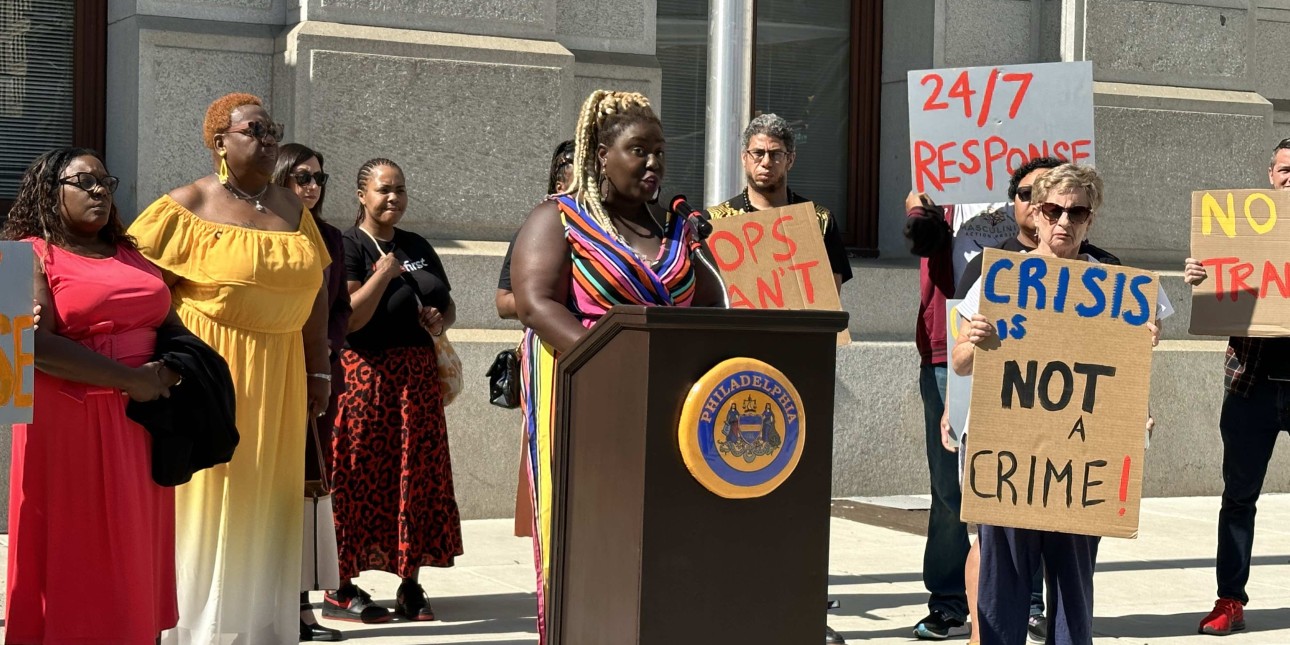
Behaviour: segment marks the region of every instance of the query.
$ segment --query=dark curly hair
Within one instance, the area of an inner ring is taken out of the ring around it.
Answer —
[[[562,173],[571,177],[574,158],[575,145],[573,140],[565,140],[558,145],[554,152],[551,160],[547,192],[548,196],[556,193],[556,184]]]
[[[317,158],[320,168],[325,168],[324,158],[321,154],[302,144],[296,143],[288,143],[280,146],[272,178],[273,183],[285,187],[293,169],[311,158]],[[310,211],[313,217],[319,220],[323,219],[321,213],[326,193],[325,186],[320,186],[319,198],[315,205]]]
[[[54,246],[65,247],[69,236],[62,212],[60,179],[67,166],[78,157],[89,156],[103,162],[103,158],[97,151],[87,148],[70,147],[51,150],[37,157],[24,173],[16,199],[5,220],[0,236],[7,240],[18,240],[34,237],[42,239]],[[127,234],[113,201],[108,221],[99,231],[97,238],[118,247],[136,248],[135,240]]]
[[[1012,173],[1008,190],[1008,195],[1010,200],[1015,200],[1021,179],[1024,179],[1030,173],[1040,169],[1052,169],[1069,162],[1062,159],[1054,157],[1035,157],[1024,164]]]

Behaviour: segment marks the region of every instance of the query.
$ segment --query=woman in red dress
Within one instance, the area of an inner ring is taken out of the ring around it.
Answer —
[[[161,631],[176,625],[173,489],[161,487],[151,480],[150,435],[125,415],[127,400],[149,401],[167,395],[180,376],[152,358],[158,327],[179,324],[160,272],[137,252],[111,201],[118,179],[107,174],[100,156],[91,150],[68,148],[42,154],[28,169],[3,230],[3,239],[32,241],[36,258],[34,287],[44,322],[35,333],[34,423],[14,425],[10,493],[8,570],[5,615],[6,641],[11,644],[152,645]]]

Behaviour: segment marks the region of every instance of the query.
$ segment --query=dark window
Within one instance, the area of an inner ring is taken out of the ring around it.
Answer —
[[[757,0],[754,60],[754,89],[753,114],[774,113],[787,120],[796,133],[796,162],[788,178],[792,190],[828,208],[836,215],[845,237],[849,232],[847,186],[850,85],[850,31],[851,3],[845,0],[803,2],[799,0]]]
[[[863,255],[876,255],[878,244],[878,180],[882,3],[875,0],[852,2],[845,0],[755,0],[754,99],[751,113],[774,112],[790,121],[798,130],[798,158],[789,180],[794,190],[830,208],[837,215],[845,243]],[[658,34],[657,57],[662,70],[662,118],[668,142],[667,189],[694,197],[703,196],[707,67],[708,3],[689,0],[658,0]]]
[[[667,142],[666,190],[668,194],[685,194],[697,208],[704,199],[705,115],[707,75],[708,3],[691,0],[657,0],[657,40],[656,55],[662,71],[662,121]]]
[[[68,0],[5,0],[0,6],[0,212],[6,212],[16,195],[23,172],[35,157],[52,148],[78,144],[102,150],[106,64],[106,3]]]

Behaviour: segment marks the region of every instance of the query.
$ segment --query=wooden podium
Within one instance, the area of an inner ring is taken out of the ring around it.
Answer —
[[[766,311],[652,307],[616,307],[560,360],[557,378],[551,590],[547,605],[550,645],[793,645],[819,642],[825,634],[836,334],[848,325],[845,311]],[[757,359],[780,371],[800,394],[804,421],[800,459],[782,484],[764,496],[733,500],[710,491],[687,470],[677,436],[683,404],[698,380],[724,360],[738,357]]]

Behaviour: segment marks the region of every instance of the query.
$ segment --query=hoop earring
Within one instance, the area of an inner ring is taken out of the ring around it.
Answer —
[[[217,180],[223,185],[227,186],[230,173],[225,158],[226,153],[223,151],[219,151],[220,162],[220,166],[217,172]]]

